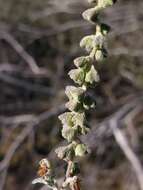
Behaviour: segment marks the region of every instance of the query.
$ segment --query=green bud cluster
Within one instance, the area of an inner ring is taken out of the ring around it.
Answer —
[[[79,182],[77,174],[78,174],[79,170],[78,164],[74,161],[76,156],[81,157],[86,155],[88,151],[88,147],[80,141],[80,136],[89,133],[89,128],[87,124],[86,117],[86,111],[90,109],[95,107],[95,102],[88,92],[88,88],[93,88],[100,80],[97,70],[95,68],[96,62],[102,62],[107,56],[106,41],[106,37],[110,30],[110,26],[106,24],[100,22],[100,12],[105,8],[112,6],[117,0],[88,0],[94,7],[84,11],[82,15],[84,19],[90,22],[95,25],[95,34],[93,34],[83,37],[80,42],[80,47],[84,49],[88,55],[79,57],[74,60],[74,64],[76,68],[71,70],[68,74],[71,79],[75,82],[76,86],[66,86],[65,93],[68,99],[68,101],[65,106],[69,111],[66,112],[60,115],[59,118],[63,126],[61,131],[62,137],[68,141],[68,145],[59,147],[55,151],[58,157],[63,160],[67,162],[68,166],[67,167],[66,177],[64,181],[61,189],[63,190],[69,187],[73,190],[80,190]],[[49,185],[51,189],[57,190],[59,189],[56,182],[55,178],[51,178],[51,174],[46,173],[43,177],[38,178],[38,183],[40,179],[44,183]],[[50,179],[50,183],[48,180]]]

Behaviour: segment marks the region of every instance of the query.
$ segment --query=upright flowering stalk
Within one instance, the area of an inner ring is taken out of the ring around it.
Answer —
[[[85,49],[88,55],[79,57],[74,60],[74,64],[76,68],[70,71],[69,74],[70,78],[75,82],[76,86],[66,86],[65,93],[69,99],[66,105],[68,111],[60,115],[59,118],[63,126],[61,131],[63,138],[67,140],[68,144],[65,146],[60,147],[56,150],[57,156],[67,162],[67,167],[64,181],[60,186],[52,175],[50,163],[45,159],[41,161],[40,160],[39,178],[33,181],[34,184],[38,182],[46,184],[51,188],[55,190],[58,189],[62,190],[69,188],[72,190],[80,190],[80,180],[78,175],[79,171],[78,163],[74,161],[76,157],[82,157],[88,153],[88,149],[86,145],[82,143],[79,137],[88,133],[89,129],[86,118],[86,112],[90,109],[95,107],[95,102],[89,94],[87,89],[92,88],[100,81],[98,73],[95,68],[95,64],[98,62],[102,62],[107,56],[107,52],[105,44],[106,40],[106,36],[110,30],[109,26],[105,24],[100,22],[99,15],[101,11],[105,8],[113,5],[116,0],[88,0],[94,7],[87,10],[82,14],[84,19],[90,22],[95,25],[95,33],[91,35],[86,36],[82,39],[80,43],[80,47]]]

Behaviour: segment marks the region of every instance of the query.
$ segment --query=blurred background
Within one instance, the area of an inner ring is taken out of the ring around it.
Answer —
[[[1,91],[0,96],[0,190],[45,190],[47,188],[39,185],[34,186],[30,183],[36,176],[38,163],[40,159],[47,157],[51,160],[54,166],[56,175],[60,179],[64,171],[65,163],[57,159],[54,149],[61,144],[65,143],[60,134],[61,125],[57,117],[61,112],[65,111],[64,104],[67,100],[64,91],[66,84],[73,84],[67,75],[68,71],[73,67],[73,59],[78,56],[85,54],[85,52],[79,48],[79,42],[82,37],[88,34],[94,33],[95,27],[82,19],[81,14],[89,5],[85,0],[0,0],[0,87]],[[91,92],[97,101],[96,110],[91,111],[88,115],[88,119],[91,127],[91,132],[83,139],[91,149],[91,153],[85,158],[80,161],[83,190],[87,189],[94,190],[143,190],[143,174],[142,170],[143,154],[143,48],[143,0],[118,0],[118,2],[114,7],[106,9],[101,16],[101,20],[113,27],[108,37],[108,46],[109,56],[105,63],[95,65],[101,77],[101,83]]]

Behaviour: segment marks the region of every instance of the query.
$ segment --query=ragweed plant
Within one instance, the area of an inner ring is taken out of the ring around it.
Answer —
[[[87,10],[82,14],[83,18],[88,21],[95,25],[95,33],[91,35],[85,36],[80,42],[80,47],[85,49],[88,55],[79,57],[74,60],[74,64],[76,68],[71,70],[69,73],[70,78],[75,82],[76,86],[66,86],[65,93],[68,98],[68,102],[66,103],[66,107],[68,111],[60,115],[59,118],[63,126],[61,131],[63,138],[67,140],[68,144],[64,146],[57,148],[55,151],[58,157],[66,162],[67,162],[67,167],[64,180],[60,186],[52,173],[51,166],[48,160],[44,159],[40,161],[40,166],[38,174],[39,178],[35,179],[32,183],[42,183],[55,190],[63,190],[69,188],[72,190],[80,190],[79,168],[78,163],[74,161],[76,157],[81,157],[85,156],[88,152],[88,148],[86,144],[82,143],[80,139],[80,135],[86,135],[90,130],[87,123],[86,117],[86,113],[89,109],[93,109],[95,106],[95,102],[89,94],[88,91],[89,88],[94,88],[100,79],[98,73],[95,68],[95,64],[98,62],[102,62],[107,56],[106,41],[106,36],[110,30],[109,26],[101,22],[100,21],[100,12],[105,8],[113,5],[116,0],[88,0],[94,7]]]

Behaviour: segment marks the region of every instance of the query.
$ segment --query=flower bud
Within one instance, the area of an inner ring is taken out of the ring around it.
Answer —
[[[94,67],[95,66],[92,66],[89,72],[86,74],[85,81],[87,84],[93,84],[99,82],[100,78],[99,80],[99,76],[97,72]]]
[[[82,110],[83,106],[82,108],[82,103],[84,95],[84,91],[86,91],[80,87],[76,88],[78,87],[71,86],[70,86],[66,87],[66,88],[65,92],[69,99],[69,101],[70,102],[66,103],[66,107],[70,110],[73,111],[77,111]]]
[[[83,126],[82,125],[81,132],[79,132],[83,135],[87,134],[90,130],[89,127]]]
[[[49,169],[51,169],[51,165],[50,161],[45,158],[41,160],[40,160],[39,164],[41,167],[45,166]]]
[[[83,97],[83,95],[85,91],[80,87],[71,86],[67,86],[65,92],[69,99],[72,100],[77,100],[78,101],[79,100],[82,95]]]
[[[104,49],[100,49],[96,51],[95,56],[96,61],[99,61],[100,62],[104,60],[107,56],[107,51],[103,48]]]
[[[104,57],[102,50],[97,50],[95,56],[96,61],[103,61]]]
[[[57,153],[58,158],[63,159],[64,159],[66,155],[66,151],[67,147],[65,146],[61,147],[60,147],[55,150],[56,155]]]
[[[81,41],[80,42],[80,47],[83,48],[89,53],[91,52],[93,48],[93,44],[94,38],[95,35],[90,35],[83,37]]]
[[[68,142],[72,142],[70,141],[74,140],[75,136],[76,137],[78,130],[78,128],[76,127],[72,127],[72,128],[65,125],[64,125],[62,129],[62,136],[66,139],[67,139]]]
[[[85,144],[78,144],[75,149],[75,155],[78,156],[82,157],[83,156],[87,153],[87,148]]]
[[[74,126],[78,126],[76,127],[80,126],[78,127],[83,127],[83,126],[85,122],[85,114],[83,113],[75,113],[73,117],[73,120]]]
[[[74,114],[71,112],[66,112],[62,114],[58,117],[61,121],[63,125],[68,125],[66,126],[73,127],[74,125],[74,124],[72,120]]]
[[[71,70],[69,73],[68,73],[71,79],[76,83],[80,85],[82,85],[84,81],[85,73],[84,75],[84,70],[80,68],[76,69]]]
[[[74,152],[74,148],[71,144],[67,146],[62,146],[56,149],[55,151],[57,155],[60,159],[68,160],[72,160],[75,154]]]
[[[80,45],[81,47],[87,49],[85,50],[91,54],[93,53],[94,55],[94,53],[97,49],[101,49],[103,46],[104,48],[105,40],[104,34],[103,36],[101,29],[100,31],[96,31],[96,34],[94,35],[87,36],[85,37],[81,40]],[[81,61],[85,60],[83,58],[78,60],[77,58],[76,62],[77,64],[77,60],[81,65]],[[91,56],[90,59],[91,63],[93,62]]]
[[[74,60],[74,62],[75,66],[79,68],[80,67],[81,69],[82,67],[85,72],[87,72],[91,67],[91,63],[92,65],[93,59],[89,56],[81,56],[83,57],[79,57]]]
[[[102,7],[103,8],[107,8],[105,7],[111,6],[117,1],[115,0],[99,0],[98,2],[98,6]]]
[[[65,104],[66,108],[67,108],[71,111],[76,111],[74,112],[78,111],[82,111],[83,109],[82,102],[73,100],[71,100]]]

